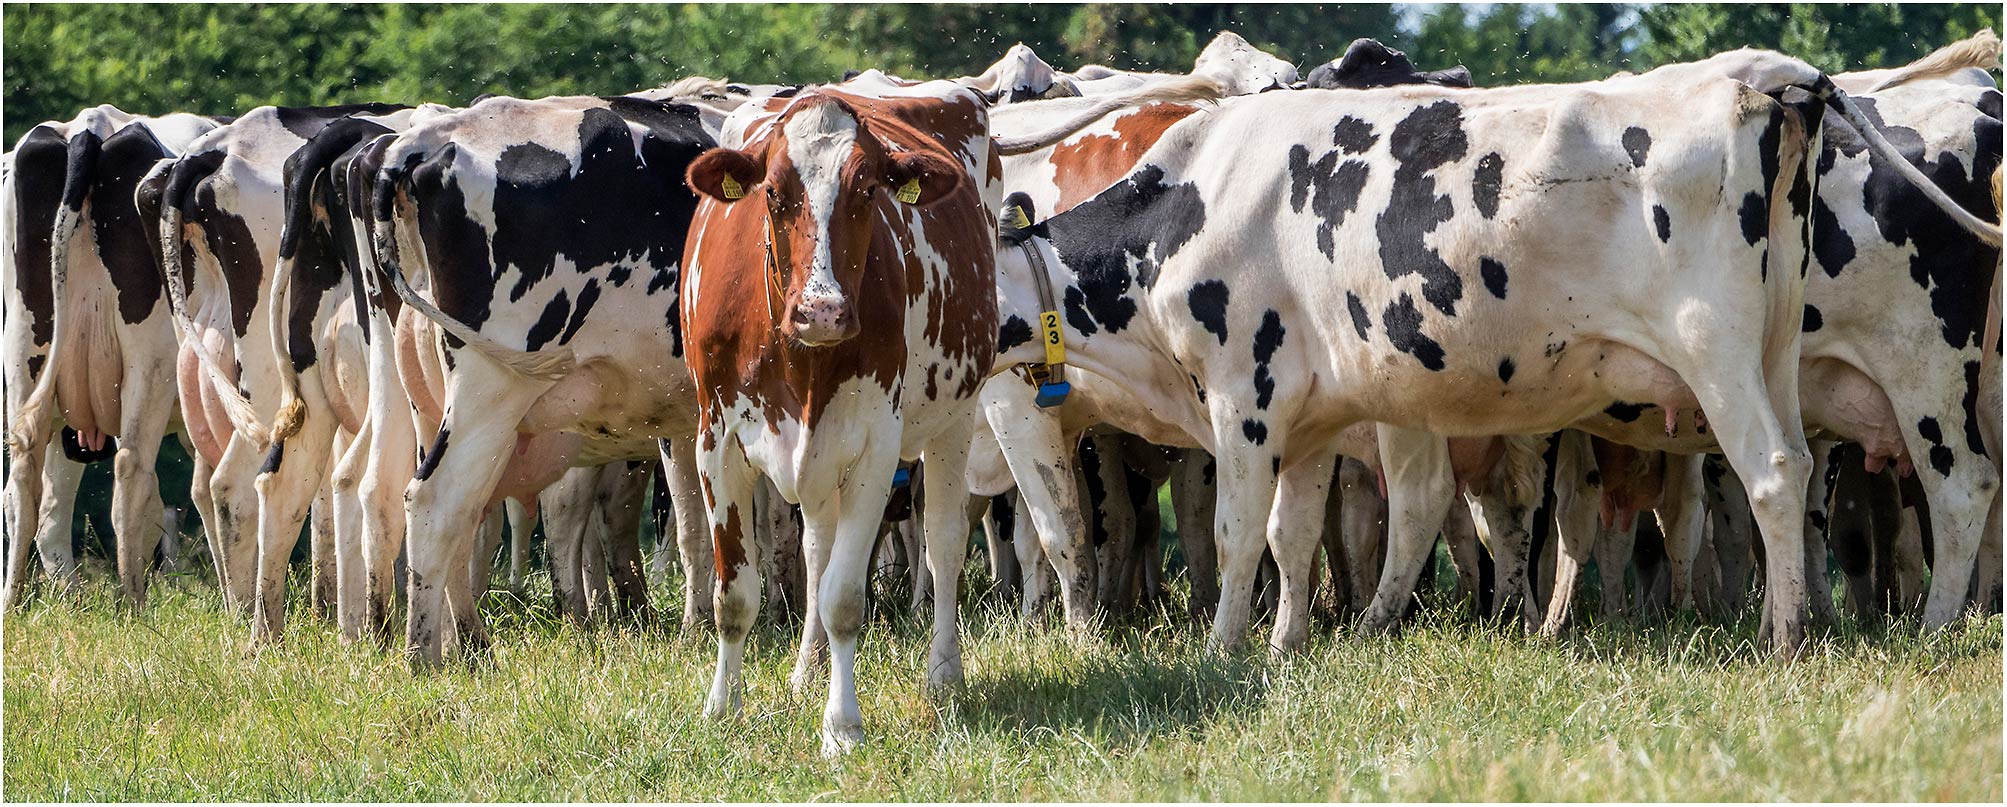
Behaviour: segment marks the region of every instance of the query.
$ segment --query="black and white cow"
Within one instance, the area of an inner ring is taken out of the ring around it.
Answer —
[[[3,510],[9,544],[5,603],[18,603],[27,578],[29,547],[40,543],[45,567],[59,581],[71,577],[69,512],[81,471],[74,463],[115,456],[112,512],[121,591],[129,605],[141,606],[163,509],[153,467],[161,441],[180,419],[174,405],[173,334],[167,315],[149,220],[139,209],[135,191],[145,173],[218,125],[217,119],[187,114],[139,117],[107,105],[85,110],[69,122],[48,122],[32,128],[10,154],[5,195],[4,311],[0,313],[0,373],[5,391],[4,423],[10,456]],[[62,450],[49,452],[60,426]]]
[[[1817,70],[1773,54],[1736,52],[1717,64],[1675,66],[1582,87],[1542,87],[1475,92],[1423,88],[1347,93],[1312,91],[1237,98],[1170,128],[1125,180],[1045,224],[1038,244],[1065,290],[1076,363],[1098,374],[1158,365],[1157,352],[1183,371],[1182,388],[1151,381],[1151,409],[1212,449],[1220,464],[1219,534],[1225,575],[1245,580],[1280,477],[1323,455],[1348,424],[1377,420],[1396,536],[1367,626],[1386,627],[1415,581],[1422,533],[1439,523],[1450,487],[1447,451],[1435,435],[1537,433],[1588,418],[1616,401],[1640,400],[1720,414],[1708,420],[1747,482],[1767,540],[1797,546],[1809,460],[1797,422],[1795,389],[1804,241],[1811,187],[1805,124],[1832,90]],[[1790,653],[1802,636],[1803,566],[1772,552],[1773,641]],[[1008,254],[1000,262],[1006,314],[1036,312],[1025,262]],[[1244,596],[1227,585],[1214,636],[1237,638],[1246,620]],[[1787,105],[1721,74],[1729,69],[1780,96],[1799,86],[1813,92]],[[1038,361],[1028,340],[1013,342],[1000,366]],[[1658,161],[1638,164],[1640,133],[1656,139]],[[1227,304],[1199,306],[1217,287]],[[1687,238],[1660,238],[1668,220]],[[1114,338],[1106,353],[1095,348],[1099,333]],[[1289,189],[1265,197],[1246,188]]]
[[[1468,69],[1461,65],[1441,70],[1423,71],[1416,68],[1403,52],[1387,46],[1372,38],[1361,38],[1353,41],[1338,59],[1314,68],[1305,80],[1305,86],[1314,89],[1366,89],[1378,87],[1418,84],[1468,88],[1474,86]]]

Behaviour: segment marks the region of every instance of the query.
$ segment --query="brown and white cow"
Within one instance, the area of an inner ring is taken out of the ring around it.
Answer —
[[[927,666],[930,686],[960,682],[961,662],[954,610],[968,523],[965,471],[979,392],[996,353],[994,238],[1001,151],[1038,149],[1120,107],[1167,92],[1183,97],[1217,88],[1172,82],[1138,95],[1106,99],[1053,131],[993,144],[982,97],[949,81],[908,85],[870,71],[849,82],[770,102],[727,129],[727,142],[744,146],[711,151],[690,167],[690,185],[705,196],[692,225],[689,285],[682,301],[700,414],[700,459],[717,557],[720,657],[706,712],[719,717],[738,708],[745,635],[758,608],[761,580],[746,538],[757,471],[766,473],[786,499],[802,504],[811,617],[828,636],[833,664],[822,734],[825,753],[840,753],[862,738],[853,672],[871,548],[899,460],[925,458],[923,517],[934,586],[934,637]]]
[[[143,175],[219,124],[216,119],[194,115],[134,116],[107,105],[85,110],[71,121],[45,123],[32,128],[12,153],[5,183],[5,304],[0,316],[0,386],[6,387],[3,423],[8,435],[9,468],[3,508],[8,547],[6,604],[18,603],[27,575],[28,547],[40,542],[45,565],[58,580],[70,577],[68,513],[82,469],[73,462],[115,455],[112,511],[121,591],[129,605],[141,606],[163,509],[153,466],[162,440],[180,419],[174,403],[173,336],[153,248],[153,232],[135,194]],[[60,426],[64,450],[49,452]]]

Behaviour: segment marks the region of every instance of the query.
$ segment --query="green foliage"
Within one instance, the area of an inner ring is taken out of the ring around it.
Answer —
[[[1093,62],[1129,69],[1184,70],[1216,31],[1229,29],[1308,68],[1339,55],[1355,37],[1375,37],[1408,51],[1421,67],[1467,64],[1481,83],[1585,80],[1748,45],[1781,49],[1832,71],[1900,64],[2000,20],[2000,6],[1987,4],[1537,5],[1440,6],[1405,23],[1401,5],[1347,4],[1018,4],[472,5],[126,5],[8,4],[5,8],[5,138],[11,144],[37,121],[70,119],[79,109],[105,102],[135,112],[190,111],[232,115],[262,104],[308,105],[368,101],[464,103],[483,92],[526,96],[628,92],[696,73],[753,81],[833,81],[847,69],[879,68],[911,78],[978,73],[1015,42],[1024,42],[1064,70]]]

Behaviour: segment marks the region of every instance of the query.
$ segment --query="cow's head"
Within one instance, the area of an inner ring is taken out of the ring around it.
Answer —
[[[1293,64],[1257,48],[1232,31],[1220,31],[1195,60],[1193,74],[1207,76],[1220,82],[1230,96],[1252,94],[1274,89],[1283,89],[1299,81],[1299,72]]]
[[[929,153],[889,151],[850,104],[830,96],[808,95],[789,105],[771,125],[769,136],[746,150],[715,148],[693,161],[686,178],[695,191],[725,204],[758,203],[765,207],[771,294],[782,332],[810,346],[835,345],[856,335],[860,327],[853,304],[865,270],[874,228],[882,221],[873,214],[882,207],[907,204],[929,206],[956,191],[965,171],[944,157]]]

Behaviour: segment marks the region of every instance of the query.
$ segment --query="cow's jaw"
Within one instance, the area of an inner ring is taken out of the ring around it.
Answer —
[[[850,304],[835,274],[831,226],[843,188],[842,170],[857,146],[858,121],[835,104],[818,104],[805,109],[785,124],[788,154],[802,182],[804,203],[814,242],[805,280],[788,313],[797,340],[812,347],[836,344],[855,334],[854,320],[849,315]]]

